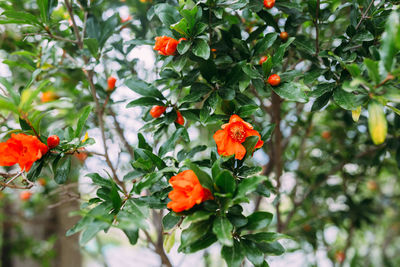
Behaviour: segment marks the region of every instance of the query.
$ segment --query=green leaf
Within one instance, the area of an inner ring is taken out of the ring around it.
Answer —
[[[192,50],[193,54],[206,60],[210,57],[210,48],[206,40],[202,39],[196,39],[193,46]]]
[[[339,88],[334,91],[333,98],[336,103],[337,104],[344,109],[349,110],[353,110],[355,109],[362,104],[362,99],[358,96],[352,93],[347,92]]]
[[[364,30],[356,34],[352,39],[355,42],[359,42],[370,41],[374,40],[374,38],[373,34],[368,31]]]
[[[244,72],[245,73],[252,79],[263,79],[263,78],[259,72],[253,68],[250,64],[245,64],[247,65],[243,65],[242,69]]]
[[[161,93],[161,92],[157,90],[154,86],[147,83],[141,80],[134,79],[130,79],[125,82],[126,86],[135,92],[143,96],[157,98],[161,100],[165,100],[165,98]]]
[[[162,221],[163,229],[166,231],[168,231],[174,228],[177,223],[181,220],[181,216],[178,216],[173,212],[172,211],[168,213],[168,214],[163,217]]]
[[[361,72],[361,71],[358,65],[354,63],[352,64],[348,64],[347,63],[346,68],[353,77],[357,77],[360,76]]]
[[[97,235],[97,233],[108,228],[109,226],[109,224],[105,222],[99,221],[94,221],[96,222],[92,222],[82,233],[79,240],[79,244],[82,246],[84,245]]]
[[[400,30],[399,31],[400,25],[400,20],[398,11],[393,11],[389,17],[386,22],[386,26],[385,31],[382,36],[381,46],[379,52],[380,50],[380,55],[382,64],[387,72],[391,72],[395,58],[395,56],[399,49],[396,43],[399,37],[398,37]]]
[[[163,157],[164,155],[170,151],[175,147],[178,140],[184,133],[185,131],[187,135],[187,133],[186,129],[183,127],[179,127],[172,135],[160,148],[158,153],[159,157]]]
[[[265,35],[263,39],[259,40],[254,47],[253,51],[254,51],[253,57],[254,56],[256,56],[264,54],[266,50],[272,46],[276,39],[277,39],[278,35],[277,33],[269,33]]]
[[[178,44],[177,48],[178,52],[182,55],[187,52],[192,44],[192,42],[188,41],[182,41]]]
[[[213,232],[217,237],[220,243],[226,246],[233,246],[233,241],[232,234],[233,226],[230,222],[226,217],[217,217],[214,221],[212,230]]]
[[[99,51],[99,45],[97,39],[93,38],[87,38],[84,40],[84,44],[88,49],[92,55],[93,57],[97,58]]]
[[[235,179],[231,173],[229,171],[225,170],[221,172],[216,177],[215,182],[217,186],[221,189],[223,193],[229,193],[233,195],[233,194],[235,191],[236,187],[236,183]]]
[[[0,110],[6,110],[14,112],[16,114],[18,114],[18,108],[15,104],[10,101],[12,99],[3,98],[5,97],[0,96]]]
[[[255,176],[253,177],[244,179],[239,183],[235,199],[239,199],[245,197],[247,193],[248,194],[255,191],[258,185],[259,184],[268,178],[264,176]]]
[[[90,106],[86,106],[81,112],[81,114],[78,121],[76,130],[75,131],[74,136],[78,138],[81,136],[83,128],[84,127],[90,113],[92,109],[92,107]]]
[[[196,223],[192,223],[188,228],[182,231],[181,236],[181,243],[179,249],[178,247],[178,251],[182,251],[184,248],[189,246],[197,240],[206,235],[211,226],[210,222],[208,220],[204,221],[201,221]]]
[[[169,253],[175,243],[175,234],[176,236],[175,230],[171,232],[173,233],[167,234],[164,237],[164,239],[163,246],[166,252]]]
[[[291,101],[294,101],[304,103],[308,101],[308,97],[299,85],[295,83],[284,83],[280,85],[275,87],[272,87],[273,91],[281,97]]]
[[[185,167],[186,166],[194,172],[198,178],[201,185],[211,190],[213,190],[213,182],[210,176],[204,171],[198,167],[199,166],[193,163],[188,159],[186,159],[184,163]]]
[[[282,60],[286,50],[289,46],[295,39],[294,37],[290,37],[285,43],[280,45],[280,46],[277,50],[273,55],[272,58],[272,62],[273,66],[280,64],[282,64]]]
[[[222,250],[221,251],[222,256],[226,262],[229,267],[240,267],[242,262],[244,259],[244,255],[239,242],[235,240],[233,246],[223,246]]]
[[[185,254],[197,252],[197,251],[202,250],[208,247],[212,244],[217,240],[216,236],[210,231],[207,232],[207,233],[200,238],[196,240],[189,245],[182,248],[180,251],[181,252],[185,253]]]
[[[0,83],[4,86],[8,93],[11,97],[13,101],[13,105],[14,103],[17,107],[18,106],[20,101],[20,97],[18,93],[14,90],[12,84],[7,81],[8,80],[0,76]],[[2,106],[0,103],[0,108],[1,110]],[[1,102],[1,97],[0,100]]]
[[[332,95],[332,92],[328,92],[324,94],[316,99],[312,106],[311,110],[312,112],[317,111],[321,109],[326,105],[327,105]]]
[[[189,215],[185,218],[183,223],[184,225],[190,223],[194,223],[206,220],[208,220],[213,213],[208,211],[202,210],[201,210],[194,212],[195,213]]]
[[[65,157],[60,159],[57,163],[54,175],[54,179],[56,183],[61,184],[65,183],[67,180],[70,172],[71,164],[71,156],[67,156]]]
[[[131,245],[135,245],[137,243],[139,236],[139,230],[137,229],[133,229],[135,230],[123,230],[123,231],[127,237]]]
[[[248,221],[247,225],[244,227],[248,230],[257,230],[265,228],[271,223],[273,216],[274,215],[268,212],[264,212],[258,211],[260,212],[255,212],[249,216],[247,217]]]
[[[243,240],[242,239],[241,244],[244,249],[244,253],[251,263],[255,265],[253,266],[258,266],[262,264],[264,261],[264,256],[263,252],[259,250],[257,244],[249,240]]]
[[[109,180],[102,177],[97,173],[90,173],[86,175],[86,176],[92,179],[92,182],[96,185],[104,187],[111,188],[112,186],[112,182]]]
[[[364,58],[364,64],[366,67],[368,71],[368,76],[374,81],[375,85],[377,85],[379,84],[381,80],[379,72],[379,66],[378,62],[372,60],[367,58]]]
[[[267,243],[275,241],[281,238],[288,238],[288,236],[274,232],[259,232],[261,233],[250,234],[242,236],[246,239],[248,239],[253,241],[257,243],[263,243],[263,242]]]
[[[38,0],[36,1],[40,11],[40,16],[42,21],[46,24],[48,19],[48,15],[47,17],[48,11],[48,0]]]
[[[274,255],[278,256],[283,254],[285,251],[284,247],[278,242],[276,241],[269,243],[258,243],[258,248],[264,253],[270,255]]]
[[[158,17],[163,24],[168,27],[176,22],[180,19],[180,17],[179,13],[176,8],[171,5],[162,3],[163,4],[158,4],[154,6],[154,12]]]
[[[155,98],[151,97],[142,97],[128,103],[126,106],[126,108],[130,108],[138,106],[152,106],[156,105],[163,106],[166,105],[161,101]]]

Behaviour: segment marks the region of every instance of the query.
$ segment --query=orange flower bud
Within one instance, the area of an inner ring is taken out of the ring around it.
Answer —
[[[287,32],[283,31],[285,32],[281,32],[280,35],[280,37],[283,42],[286,42],[287,41],[289,36]]]
[[[195,173],[191,170],[186,170],[169,179],[169,183],[172,185],[173,189],[167,196],[172,200],[166,206],[171,209],[175,212],[180,212],[191,209],[194,205],[199,204],[209,199],[213,199],[211,192],[206,188],[202,187]]]
[[[268,9],[269,9],[273,8],[275,4],[275,0],[264,0],[263,3],[264,3],[264,7]]]
[[[150,115],[154,118],[157,118],[161,116],[165,111],[167,107],[165,106],[153,106],[150,111]]]
[[[78,151],[73,154],[75,158],[76,158],[83,164],[87,158],[88,157],[88,153],[85,150],[85,148],[79,148]]]
[[[51,135],[53,136],[49,136],[47,140],[47,144],[49,148],[50,149],[54,148],[58,146],[60,142],[60,138],[56,135]]]
[[[324,131],[323,133],[322,131],[321,137],[325,139],[326,140],[330,140],[331,138],[331,132],[329,131]]]
[[[124,23],[129,21],[133,18],[129,15],[128,17],[122,18],[120,19],[121,23]]]
[[[264,56],[260,58],[262,59],[259,60],[259,65],[262,65],[266,60],[267,62],[268,56]]]
[[[164,36],[160,36],[162,37],[156,37],[155,40],[156,40],[155,45],[153,49],[160,52],[158,54],[166,56],[175,55],[178,44],[182,41],[187,39],[185,38],[181,38],[178,40],[176,40],[170,37]]]
[[[46,179],[44,178],[39,178],[38,181],[39,184],[44,187],[47,183]]]
[[[279,85],[281,81],[280,76],[276,74],[272,74],[270,77],[269,75],[268,82],[271,86],[277,86]]]
[[[32,194],[32,192],[28,191],[22,191],[19,196],[22,201],[27,201],[31,198]]]
[[[255,130],[254,130],[252,125],[246,122],[237,115],[232,115],[228,123],[221,126],[222,130],[218,130],[213,137],[217,145],[218,154],[224,156],[235,155],[235,158],[240,160],[244,157],[246,153],[246,148],[241,144],[250,136],[258,136],[259,138],[255,148],[259,148],[263,146],[264,142],[262,141],[259,133]]]
[[[117,79],[115,77],[111,76],[110,76],[107,81],[108,85],[107,91],[111,91],[114,90]]]
[[[46,103],[52,101],[53,101],[59,98],[57,94],[52,91],[46,91],[41,94],[41,101],[42,103]]]
[[[180,112],[180,111],[177,110],[176,112],[177,114],[177,120],[176,118],[175,122],[181,125],[184,125],[185,121],[183,117]]]

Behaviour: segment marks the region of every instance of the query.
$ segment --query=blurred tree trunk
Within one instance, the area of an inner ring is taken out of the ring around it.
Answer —
[[[48,266],[44,261],[36,260],[29,257],[24,257],[24,253],[23,249],[19,250],[18,248],[23,245],[24,240],[21,241],[21,236],[16,228],[19,223],[24,236],[37,240],[47,240],[52,237],[56,236],[56,241],[54,247],[55,256],[50,261],[50,266],[63,267],[78,267],[82,266],[82,259],[78,241],[79,235],[67,237],[65,235],[66,231],[72,227],[77,222],[79,218],[75,216],[69,218],[69,212],[79,210],[79,201],[72,201],[64,203],[51,209],[47,209],[42,212],[37,214],[32,218],[26,219],[22,217],[18,206],[6,200],[2,208],[3,219],[1,226],[1,267],[37,267]]]

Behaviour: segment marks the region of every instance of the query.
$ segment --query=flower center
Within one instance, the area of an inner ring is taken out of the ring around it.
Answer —
[[[229,134],[232,139],[237,142],[241,143],[245,141],[245,137],[246,137],[245,133],[245,129],[243,125],[239,124],[232,124],[229,130]]]

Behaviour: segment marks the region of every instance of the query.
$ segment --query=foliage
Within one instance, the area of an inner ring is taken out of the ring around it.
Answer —
[[[81,232],[80,244],[84,245],[101,231],[107,232],[111,227],[121,229],[134,246],[143,232],[150,243],[155,244],[150,235],[149,218],[162,215],[162,229],[157,238],[164,241],[164,250],[169,251],[176,241],[180,253],[191,253],[205,249],[217,242],[228,266],[241,266],[245,258],[255,266],[268,266],[265,256],[282,255],[285,250],[278,240],[291,236],[296,249],[304,249],[307,242],[315,251],[324,246],[329,247],[328,257],[335,262],[335,251],[343,251],[347,262],[357,264],[361,262],[357,245],[364,238],[363,231],[371,228],[381,216],[386,216],[381,231],[392,229],[398,215],[396,195],[400,148],[397,136],[399,125],[399,80],[400,20],[397,1],[350,1],[277,1],[273,9],[265,10],[261,1],[248,0],[168,1],[145,1],[28,0],[1,2],[0,24],[7,25],[0,46],[7,56],[3,63],[8,65],[13,76],[1,79],[0,108],[6,135],[16,131],[38,136],[44,143],[48,136],[56,134],[61,138],[61,144],[37,161],[27,175],[28,181],[34,181],[44,172],[51,173],[57,184],[67,183],[73,155],[86,152],[96,141],[82,136],[89,128],[98,128],[101,134],[96,140],[104,149],[99,156],[107,166],[106,171],[87,174],[98,191],[81,208],[82,218],[66,235]],[[262,149],[254,151],[258,138],[249,137],[243,144],[247,152],[242,160],[219,155],[212,136],[235,113],[254,126],[265,143]],[[171,187],[168,182],[171,177],[187,169],[193,170],[203,187],[210,189],[214,198],[183,212],[165,212]],[[145,77],[143,70],[128,54],[153,44],[154,37],[165,36],[180,40],[174,56],[157,55],[154,72]],[[139,106],[144,124],[137,134],[137,144],[131,145],[117,119],[117,108],[133,114]],[[112,120],[124,152],[130,156],[130,167],[118,167],[111,158],[107,141],[114,133],[107,119]],[[107,79],[112,75],[118,77],[117,90],[131,90],[136,98],[117,100],[113,90],[108,90]],[[329,244],[322,233],[333,224],[348,240]],[[382,254],[374,263],[396,265],[400,260],[396,254],[391,258],[383,245]],[[128,5],[132,19],[122,23],[116,10]],[[153,118],[148,111],[155,105],[168,107],[160,117]],[[39,101],[39,95],[51,91],[59,97],[48,102]],[[171,265],[163,249],[155,247],[164,264]],[[268,84],[268,78],[273,74],[280,75],[280,84]],[[274,214],[264,210],[264,198],[274,199],[266,210],[275,209]],[[178,111],[185,118],[185,124],[177,123]],[[284,31],[290,36],[286,41],[278,35]],[[376,183],[374,188],[365,186],[367,181]],[[259,61],[262,56],[269,56],[260,66]],[[390,188],[380,191],[377,183]],[[332,208],[332,203],[339,205],[338,209]],[[391,236],[380,241],[385,244]],[[199,138],[192,137],[195,130]],[[179,231],[180,240],[174,238]]]

